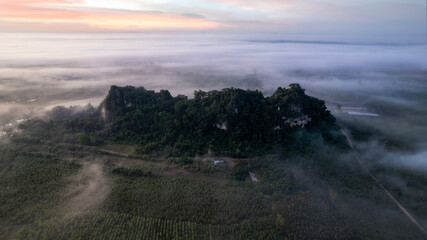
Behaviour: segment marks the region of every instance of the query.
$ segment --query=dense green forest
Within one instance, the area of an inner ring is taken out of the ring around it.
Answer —
[[[335,119],[327,110],[323,101],[306,95],[299,85],[294,84],[287,88],[280,88],[271,96],[265,97],[258,91],[235,89],[208,92],[196,91],[193,99],[182,96],[172,97],[168,91],[153,92],[142,88],[113,86],[100,107],[56,107],[43,119],[33,119],[20,124],[18,132],[0,143],[0,239],[299,239],[424,239],[424,235],[406,218],[354,159],[354,155],[346,145]],[[413,173],[376,166],[373,172],[379,179],[397,178],[406,181],[405,187],[395,186],[386,181],[382,182],[419,220],[427,218],[427,177]]]
[[[271,97],[264,97],[261,92],[234,88],[205,92],[200,90],[194,92],[194,98],[189,99],[185,96],[172,97],[166,89],[157,93],[143,88],[112,86],[107,97],[101,106],[105,113],[109,128],[107,136],[111,141],[141,145],[139,152],[146,153],[167,146],[171,146],[173,155],[182,156],[192,156],[197,153],[204,154],[209,150],[218,153],[237,157],[250,156],[281,142],[299,127],[319,130],[325,135],[331,134],[334,126],[335,119],[326,109],[324,101],[306,95],[300,85],[291,83],[290,88],[279,88]]]

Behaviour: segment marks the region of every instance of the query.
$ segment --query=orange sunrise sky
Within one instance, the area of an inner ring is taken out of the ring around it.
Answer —
[[[0,0],[0,31],[129,31],[149,30],[228,31],[248,31],[252,32],[263,31],[283,31],[335,33],[360,32],[382,32],[415,33],[424,31],[425,22],[424,1],[420,0],[351,0],[347,1],[329,0],[265,0],[261,1],[251,0],[183,0],[177,1],[155,0],[8,0]]]

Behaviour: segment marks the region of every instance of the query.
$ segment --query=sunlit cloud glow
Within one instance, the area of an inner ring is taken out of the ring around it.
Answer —
[[[3,0],[0,4],[0,26],[2,31],[55,30],[107,31],[172,30],[245,31],[296,32],[346,33],[364,33],[425,34],[425,2],[421,0],[350,0],[346,1],[330,0],[306,0],[302,1],[290,0],[180,0],[174,1],[162,0],[37,0]]]
[[[48,24],[53,30],[59,30],[54,26],[59,24],[76,25],[81,25],[94,30],[153,30],[157,29],[172,30],[181,29],[186,30],[211,29],[218,28],[219,23],[201,18],[196,16],[192,16],[176,13],[167,13],[149,11],[145,11],[138,9],[138,4],[126,1],[113,1],[109,2],[105,1],[103,7],[99,1],[84,1],[27,0],[7,3],[1,5],[0,23],[5,27],[8,25],[13,26],[22,26],[27,24],[35,30],[49,28]]]

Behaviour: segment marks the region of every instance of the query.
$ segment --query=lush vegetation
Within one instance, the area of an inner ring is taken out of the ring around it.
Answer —
[[[101,211],[92,211],[82,214],[70,214],[64,217],[51,219],[47,221],[38,222],[32,226],[23,228],[19,233],[20,239],[113,239],[121,239],[125,240],[130,239],[209,239],[228,238],[233,235],[240,239],[246,239],[250,236],[247,234],[261,229],[250,229],[251,225],[245,224],[240,227],[233,225],[222,225],[202,224],[193,222],[161,219],[162,218],[140,217],[127,214]],[[277,239],[277,235],[273,224],[269,231],[259,232],[256,235],[258,239]],[[261,220],[259,224],[264,224]]]
[[[31,120],[20,125],[21,132],[0,145],[0,239],[289,239],[423,239],[423,235],[395,206],[364,170],[357,164],[349,151],[334,133],[336,129],[335,120],[325,108],[323,102],[305,95],[297,84],[287,89],[279,88],[273,96],[265,98],[258,92],[235,89],[207,92],[197,91],[193,100],[182,96],[172,97],[166,90],[157,93],[140,88],[126,87],[112,87],[101,108],[95,109],[91,105],[81,108],[56,107],[50,114],[48,120]],[[403,188],[384,181],[384,185],[420,219],[427,217],[426,201],[427,177],[408,172],[377,167],[374,172],[380,179],[398,178],[408,183]],[[251,157],[243,158],[222,158],[224,163],[216,165],[212,156],[195,156],[210,150],[226,155]],[[298,119],[306,115],[311,119],[303,126],[291,125],[288,119]],[[251,179],[250,173],[257,177],[257,182]]]
[[[150,173],[144,169],[117,167],[110,163],[114,156],[98,154],[97,149],[64,144],[34,145],[20,144],[15,147],[2,147],[2,167],[7,170],[1,172],[2,186],[2,217],[0,222],[2,238],[13,235],[17,239],[198,239],[423,239],[420,234],[407,219],[397,211],[384,194],[361,170],[348,165],[342,165],[336,162],[336,152],[327,152],[320,154],[311,147],[295,152],[288,151],[255,158],[238,160],[236,165],[229,169],[230,177],[217,178],[201,173],[185,176],[170,176],[159,173]],[[95,160],[104,162],[106,177],[112,180],[111,194],[94,210],[71,212],[64,212],[63,207],[70,197],[63,193],[74,180],[71,176],[78,174],[85,162]],[[255,171],[260,182],[253,184],[246,171]],[[421,179],[426,182],[425,177],[418,176],[409,183],[414,184]],[[240,178],[233,177],[238,168],[246,169],[240,171]],[[380,213],[384,218],[376,218]]]
[[[166,89],[159,92],[150,91],[143,88],[112,86],[109,93],[101,107],[105,110],[108,125],[109,125],[107,137],[115,142],[140,144],[139,153],[147,153],[171,146],[173,155],[182,156],[193,156],[197,153],[204,154],[210,150],[220,154],[225,154],[237,157],[255,155],[281,142],[288,137],[298,128],[305,127],[312,131],[319,130],[331,141],[331,132],[334,128],[335,119],[326,109],[324,101],[305,95],[304,90],[297,84],[291,84],[289,89],[279,88],[271,97],[264,97],[261,92],[233,88],[207,92],[201,91],[195,91],[193,100],[183,96],[172,97]]]
[[[1,157],[0,166],[0,221],[13,224],[27,222],[39,216],[48,215],[49,205],[61,201],[60,191],[70,182],[65,178],[76,172],[79,167],[78,163],[61,161],[54,152],[56,150],[51,148],[46,151],[40,152],[35,146],[18,145],[13,147],[9,146],[0,146],[0,153]]]

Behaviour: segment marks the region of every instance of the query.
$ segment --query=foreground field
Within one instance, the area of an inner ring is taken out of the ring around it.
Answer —
[[[287,156],[275,153],[251,159],[238,159],[234,167],[216,166],[211,162],[211,171],[195,168],[203,163],[197,162],[184,166],[154,159],[150,161],[143,158],[126,157],[100,151],[100,147],[90,147],[68,144],[41,143],[40,145],[17,143],[1,145],[1,182],[0,235],[2,239],[284,239],[422,239],[423,235],[399,212],[387,198],[360,169],[339,164],[332,160],[335,156],[307,151],[301,152],[287,152]],[[425,216],[426,209],[419,201],[403,199],[419,217]],[[259,176],[259,182],[254,184],[247,173],[241,175],[248,167]],[[425,187],[425,178],[413,176],[414,188]],[[131,161],[135,164],[118,167],[124,161]],[[378,218],[379,213],[385,217]]]

